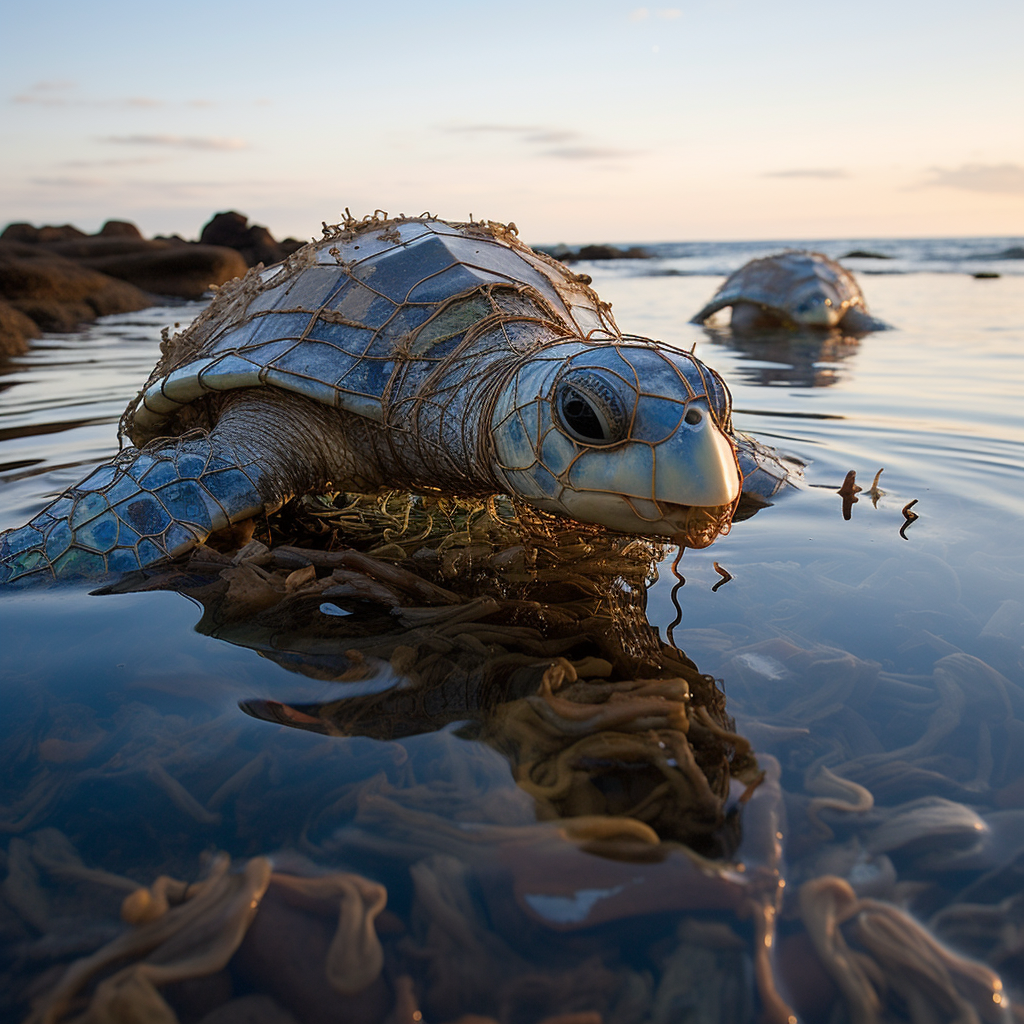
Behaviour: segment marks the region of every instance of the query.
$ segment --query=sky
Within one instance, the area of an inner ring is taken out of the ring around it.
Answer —
[[[525,239],[536,243],[708,239],[805,239],[1024,234],[1024,4],[1017,0],[771,0],[679,0],[675,7],[642,7],[633,2],[558,0],[509,2],[292,0],[158,4],[105,0],[34,4],[0,0],[0,222],[70,223],[93,232],[108,218],[134,220],[147,235],[177,233],[192,239],[215,211],[237,209],[281,237],[319,237],[321,222],[373,211],[515,221]]]

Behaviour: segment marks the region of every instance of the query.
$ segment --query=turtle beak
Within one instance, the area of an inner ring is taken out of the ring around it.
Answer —
[[[711,507],[732,504],[740,493],[741,479],[732,443],[719,427],[711,414],[706,398],[688,402],[683,420],[674,435],[656,448],[654,494],[656,499],[681,505]]]

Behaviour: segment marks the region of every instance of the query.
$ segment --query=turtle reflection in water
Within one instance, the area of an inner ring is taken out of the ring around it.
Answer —
[[[403,535],[376,549],[385,559],[350,549],[339,551],[254,545],[239,565],[205,547],[182,569],[149,578],[141,586],[177,589],[201,601],[205,610],[197,630],[253,649],[293,671],[341,683],[339,698],[315,705],[287,705],[267,699],[242,704],[251,715],[327,734],[393,740],[465,722],[458,734],[488,743],[510,758],[517,783],[535,798],[541,820],[599,815],[620,818],[622,835],[683,842],[709,856],[731,855],[736,843],[735,812],[726,827],[725,805],[732,776],[754,784],[760,777],[746,741],[734,733],[721,690],[681,652],[662,641],[645,617],[646,591],[665,550],[651,541],[515,514],[508,502],[468,503],[395,495],[354,500],[332,517],[330,503],[310,501],[320,523],[347,522],[382,508],[404,525]],[[141,583],[129,575],[108,590],[130,590]],[[452,532],[452,515],[463,527]]]
[[[729,393],[720,377],[693,356],[661,343],[623,335],[586,279],[519,242],[512,224],[451,224],[426,215],[416,218],[348,220],[277,265],[223,287],[207,310],[186,331],[165,339],[159,364],[122,419],[121,436],[134,444],[51,504],[25,527],[0,535],[0,582],[34,577],[98,576],[135,569],[186,553],[211,534],[328,485],[361,492],[397,486],[467,495],[507,492],[540,509],[629,533],[677,537],[691,546],[705,546],[727,525],[742,490],[768,497],[787,475],[772,453],[732,433]]]

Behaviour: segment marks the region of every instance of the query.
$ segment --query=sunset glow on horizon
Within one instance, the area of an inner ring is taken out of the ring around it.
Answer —
[[[194,236],[215,210],[238,209],[280,237],[318,235],[321,221],[374,210],[513,220],[530,242],[1024,235],[1024,73],[1017,46],[1024,33],[1024,7],[1007,2],[891,4],[870,0],[849,9],[796,0],[767,7],[741,0],[645,9],[633,3],[520,3],[515,11],[450,1],[427,8],[401,0],[375,5],[304,3],[287,10],[263,1],[210,7],[188,0],[171,9],[145,9],[110,0],[85,8],[61,0],[44,8],[8,7],[0,18],[8,56],[0,70],[0,222],[71,223],[93,232],[109,217],[135,220],[145,233]]]

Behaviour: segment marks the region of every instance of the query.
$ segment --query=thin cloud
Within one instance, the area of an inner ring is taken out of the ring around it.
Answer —
[[[845,170],[836,168],[797,168],[766,172],[761,177],[778,178],[798,178],[826,180],[848,178],[849,174]]]
[[[441,126],[441,131],[463,134],[527,134],[546,131],[542,126],[532,125],[515,125],[492,123],[449,125]]]
[[[1024,166],[1008,163],[998,165],[966,164],[954,169],[931,168],[932,179],[923,183],[920,187],[941,187],[993,194],[1009,194],[1024,195]]]
[[[677,8],[659,8],[654,11],[654,16],[663,20],[674,20],[682,16],[682,11]],[[637,22],[647,21],[650,18],[652,13],[650,9],[646,7],[640,7],[629,12],[628,17],[630,21]]]
[[[514,137],[533,151],[533,155],[544,157],[575,161],[585,161],[616,160],[637,155],[634,151],[588,143],[583,135],[573,130],[536,125],[524,125],[493,123],[468,124],[439,126],[441,131],[477,136],[490,134]]]
[[[56,177],[38,177],[30,179],[33,184],[49,187],[64,188],[94,188],[105,187],[111,184],[109,180],[98,178],[93,178],[70,176]]]
[[[155,156],[120,158],[114,158],[99,160],[74,160],[62,161],[58,166],[70,168],[119,167],[161,164],[173,159],[173,157],[168,155]]]
[[[637,155],[637,151],[626,150],[607,147],[603,147],[579,145],[553,148],[543,151],[542,155],[557,158],[578,161],[620,159]]]
[[[579,133],[573,131],[552,129],[553,130],[536,130],[525,136],[524,141],[531,143],[548,145],[553,144],[569,142],[580,137]]]
[[[124,136],[107,136],[98,141],[121,145],[153,146],[211,151],[234,151],[248,148],[248,144],[243,139],[216,137],[193,137],[189,136],[136,134]]]
[[[72,80],[43,80],[35,83],[30,87],[30,92],[37,92],[48,93],[64,91],[75,88],[78,84]]]
[[[164,105],[162,101],[149,97],[138,96],[109,99],[86,99],[69,96],[56,92],[29,92],[16,95],[11,100],[14,104],[53,107],[76,107],[156,108]]]
[[[165,101],[147,96],[128,96],[101,98],[76,95],[78,84],[70,80],[43,80],[35,83],[26,90],[10,98],[14,104],[50,107],[73,107],[139,109],[151,109],[166,106]],[[216,105],[214,101],[201,97],[186,101],[182,101],[181,105],[196,108],[208,108]]]

